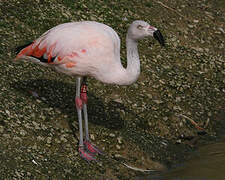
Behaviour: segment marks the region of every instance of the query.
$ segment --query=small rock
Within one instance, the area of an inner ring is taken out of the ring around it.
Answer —
[[[178,111],[182,110],[180,106],[173,106],[174,111],[175,110],[180,110]]]
[[[121,98],[118,98],[113,100],[116,102],[122,104],[123,102]]]
[[[32,121],[32,123],[37,131],[38,129],[39,131],[40,127],[39,124],[34,121]]]
[[[219,30],[223,33],[225,33],[224,29],[220,27],[217,29]]]
[[[155,104],[160,104],[164,102],[160,100],[153,100],[153,102],[157,103]]]
[[[121,149],[121,146],[117,145],[116,144],[116,149],[119,150]]]
[[[147,97],[151,99],[153,98],[152,94],[147,94]]]
[[[60,138],[61,141],[66,143],[67,141],[67,140],[63,134]]]
[[[161,55],[157,55],[156,57],[157,59],[161,59],[163,57]]]
[[[94,134],[90,134],[91,141],[92,139],[94,142],[95,138]]]
[[[60,144],[61,142],[57,137],[55,140],[56,143]]]
[[[20,133],[20,135],[24,136],[28,133],[24,130],[21,130]]]
[[[194,26],[190,24],[188,24],[188,27],[192,29],[193,27],[194,29]]]
[[[176,100],[174,101],[179,102],[181,101],[181,97],[176,97]]]
[[[8,134],[3,134],[3,137],[7,139],[11,138],[10,137],[10,135]]]
[[[122,20],[124,21],[128,21],[127,17],[123,17]]]
[[[40,136],[38,136],[37,139],[39,141],[43,141],[44,139],[44,137]]]
[[[18,142],[22,142],[22,139],[21,138],[16,136],[17,137],[13,137],[13,140]]]
[[[47,137],[46,140],[48,144],[50,144],[52,140],[52,138],[51,137]]]
[[[212,115],[212,113],[211,112],[206,113],[209,114],[207,115],[211,117]]]
[[[41,128],[42,130],[46,130],[48,128],[43,124],[41,124]]]
[[[18,171],[16,169],[15,173],[17,177],[21,178],[22,177]]]
[[[116,135],[112,133],[110,133],[109,136],[111,137],[115,137]]]
[[[163,117],[163,120],[166,121],[168,120],[168,117]]]
[[[33,150],[37,150],[37,144],[34,144],[32,147]]]
[[[5,113],[9,116],[10,115],[10,111],[6,110],[5,109]]]
[[[200,20],[195,20],[197,19],[193,20],[194,23],[198,23],[199,21]]]
[[[124,143],[122,141],[122,137],[118,137],[117,140],[119,144],[120,144]]]
[[[114,157],[117,158],[122,158],[122,155],[118,154],[115,154]]]
[[[41,100],[37,99],[36,98],[37,103],[41,103]]]
[[[4,131],[4,127],[2,126],[0,126],[0,133],[3,133]]]
[[[208,53],[209,52],[209,48],[204,48],[204,50]]]

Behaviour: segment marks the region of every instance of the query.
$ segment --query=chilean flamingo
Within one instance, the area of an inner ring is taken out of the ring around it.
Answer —
[[[151,36],[158,40],[161,45],[164,46],[164,40],[162,35],[158,29],[148,24],[147,22],[136,20],[129,27],[126,38],[127,54],[127,68],[123,67],[120,60],[120,39],[117,33],[110,27],[104,24],[92,21],[74,22],[62,24],[51,29],[46,32],[36,40],[23,46],[17,47],[17,55],[15,60],[22,59],[26,59],[46,66],[55,68],[58,71],[76,77],[76,94],[75,101],[79,124],[79,132],[80,136],[79,141],[79,152],[81,157],[88,161],[96,160],[95,155],[97,154],[101,154],[101,152],[95,145],[91,144],[89,137],[88,128],[87,99],[87,90],[86,77],[91,76],[104,83],[123,85],[128,85],[134,83],[137,79],[140,73],[140,64],[137,46],[138,40],[146,37]],[[85,126],[85,138],[83,137],[82,116],[82,111],[83,111]]]

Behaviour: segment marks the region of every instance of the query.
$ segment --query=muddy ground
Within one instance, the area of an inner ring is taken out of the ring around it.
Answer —
[[[68,179],[125,180],[130,180],[137,176],[144,176],[144,173],[128,169],[122,163],[144,169],[152,169],[161,170],[172,167],[175,163],[182,163],[200,144],[214,141],[224,131],[225,119],[224,107],[225,103],[225,4],[223,0],[180,1],[176,0],[170,1],[144,0],[140,2],[132,0],[116,1],[110,1],[36,0],[32,1],[24,0],[0,0],[0,128],[0,179]],[[74,107],[75,85],[75,79],[29,62],[22,62],[16,63],[12,61],[15,56],[13,49],[17,46],[33,40],[52,27],[59,24],[72,21],[91,20],[102,22],[114,28],[122,39],[121,60],[126,65],[125,37],[128,25],[135,19],[142,19],[161,30],[166,40],[166,47],[162,48],[154,39],[147,39],[140,42],[139,49],[141,64],[141,75],[136,83],[128,87],[103,84],[89,77],[89,102],[88,107],[90,132],[92,141],[105,152],[105,156],[97,156],[98,162],[89,164],[80,158],[78,152],[78,123]]]

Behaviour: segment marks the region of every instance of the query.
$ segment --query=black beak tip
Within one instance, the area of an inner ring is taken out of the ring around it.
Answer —
[[[165,46],[165,42],[163,37],[160,31],[158,30],[157,30],[153,33],[153,37],[160,43],[160,45],[164,47]]]

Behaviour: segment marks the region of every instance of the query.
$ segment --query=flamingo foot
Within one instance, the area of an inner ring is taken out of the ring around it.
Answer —
[[[88,162],[93,161],[97,161],[92,155],[84,150],[83,147],[79,147],[79,152],[81,157]]]
[[[93,154],[99,154],[103,155],[103,152],[89,141],[87,140],[85,140],[84,143],[85,146],[88,151]]]

